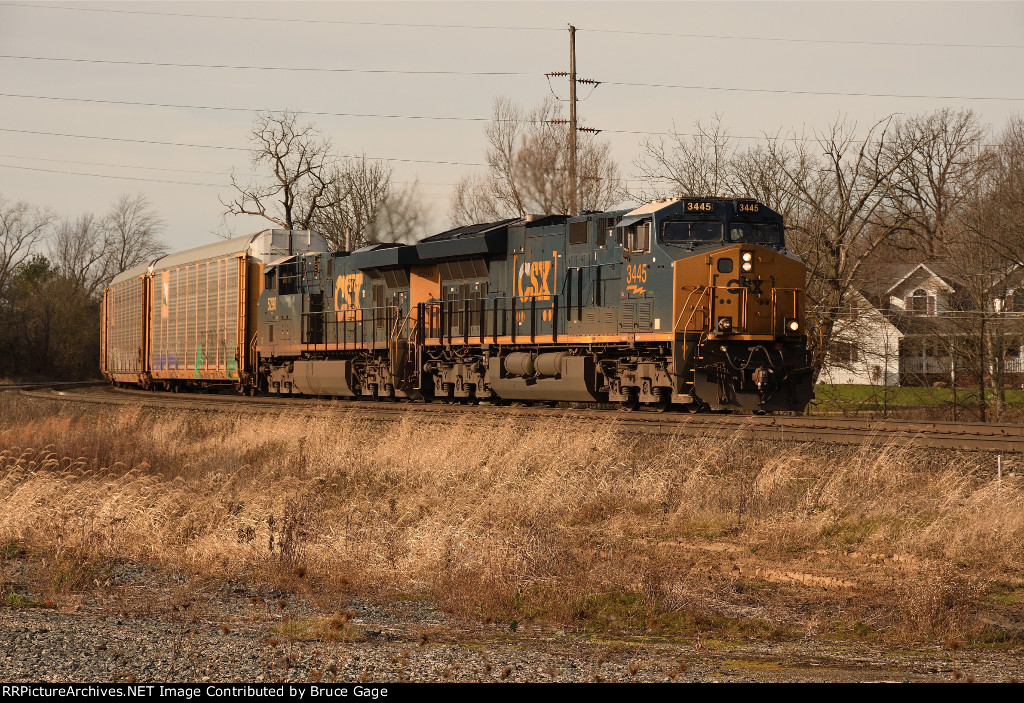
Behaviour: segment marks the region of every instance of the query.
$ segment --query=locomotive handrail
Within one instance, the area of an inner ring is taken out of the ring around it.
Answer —
[[[796,288],[772,288],[771,301],[771,318],[774,324],[778,324],[779,319],[778,316],[778,293],[783,292],[792,293],[792,301],[793,305],[792,318],[799,318],[799,299],[802,289]],[[784,328],[781,333],[785,333]],[[775,330],[776,334],[780,331]]]
[[[339,309],[301,312],[303,322],[300,334],[307,335],[309,330],[308,321],[320,317],[323,323],[322,340],[301,342],[315,351],[320,346],[325,351],[332,349],[346,349],[350,347],[359,347],[368,343],[374,345],[379,341],[386,342],[394,339],[399,323],[399,306],[390,305],[367,308]],[[384,338],[378,340],[377,329],[382,320],[387,331]],[[333,341],[329,341],[327,333],[328,325],[332,325],[335,333]],[[370,334],[366,333],[366,326],[370,326]],[[380,311],[385,311],[381,316]]]
[[[466,344],[472,339],[484,344],[489,336],[496,344],[499,335],[509,335],[514,343],[521,336],[527,336],[532,343],[540,332],[537,313],[551,312],[551,332],[553,339],[558,338],[558,295],[545,294],[528,296],[520,295],[507,295],[495,297],[440,300],[432,300],[424,302],[423,326],[425,336],[450,343],[457,339]],[[517,313],[522,313],[527,324],[526,329],[520,331]],[[471,317],[478,315],[478,325],[470,325]],[[469,303],[478,303],[479,307],[471,311]],[[479,327],[475,333],[471,331],[471,327]],[[455,308],[460,303],[460,309]]]
[[[677,332],[679,323],[686,308],[689,304],[693,294],[699,292],[698,302],[709,290],[707,286],[695,286],[688,295],[678,316],[672,329],[673,333]],[[683,333],[687,330],[694,316],[698,309],[695,303],[691,310],[691,312],[686,324],[683,329]]]
[[[396,319],[394,328],[391,335],[390,339],[393,340],[397,339],[400,335],[401,331],[405,327],[405,323],[409,320],[412,314],[411,309],[403,319]],[[398,317],[400,318],[400,314]]]

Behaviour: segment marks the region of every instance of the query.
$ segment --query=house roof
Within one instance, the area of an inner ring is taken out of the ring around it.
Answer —
[[[917,272],[922,270],[936,279],[951,292],[956,289],[947,281],[945,277],[936,272],[934,264],[927,265],[923,262],[915,265],[904,275],[893,284],[886,289],[885,293],[890,293],[895,289],[901,285]]]
[[[893,281],[903,279],[916,268],[916,264],[903,263],[865,264],[856,282],[857,289],[876,305],[880,303],[891,286]]]

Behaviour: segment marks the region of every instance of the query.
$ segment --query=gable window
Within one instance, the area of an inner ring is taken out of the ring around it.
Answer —
[[[918,315],[927,316],[933,316],[936,314],[935,309],[935,296],[930,294],[923,289],[916,289],[908,298],[908,304],[907,306],[908,312]]]

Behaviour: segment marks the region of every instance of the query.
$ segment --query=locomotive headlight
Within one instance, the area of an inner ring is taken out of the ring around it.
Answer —
[[[753,253],[749,251],[742,251],[741,254],[741,270],[745,272],[750,272],[752,268]]]
[[[746,251],[741,253],[741,257],[744,262],[751,262],[752,260],[752,252]]]
[[[786,320],[786,329],[788,333],[796,333],[800,331],[800,325],[799,321],[795,318],[790,318]]]
[[[725,334],[732,332],[732,318],[727,316],[723,316],[718,318],[716,328],[718,333]]]
[[[741,270],[745,272],[750,272],[752,269],[752,264],[749,262],[743,262],[741,265]]]

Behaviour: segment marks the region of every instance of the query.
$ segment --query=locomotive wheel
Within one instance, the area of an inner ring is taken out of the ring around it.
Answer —
[[[627,400],[622,403],[622,409],[626,411],[635,411],[639,407],[638,390],[634,387],[629,387],[627,394]]]
[[[653,406],[657,413],[664,413],[671,407],[671,394],[667,389],[659,388],[655,391],[658,397],[658,401]]]

